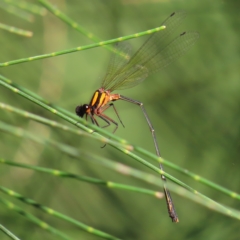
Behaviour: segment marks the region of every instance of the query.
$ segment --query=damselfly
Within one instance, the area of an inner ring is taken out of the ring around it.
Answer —
[[[114,120],[106,115],[105,116],[105,111],[112,106],[116,114],[122,125],[123,124],[113,103],[115,100],[123,100],[140,106],[142,110],[152,134],[157,156],[161,157],[154,129],[145,109],[142,102],[137,101],[119,94],[113,94],[112,91],[134,87],[145,79],[151,74],[165,67],[182,55],[194,44],[199,37],[198,32],[184,32],[169,42],[169,38],[174,30],[178,27],[185,16],[185,12],[174,12],[161,24],[167,28],[151,35],[147,40],[133,56],[131,53],[131,49],[129,45],[123,42],[116,44],[115,49],[116,53],[112,55],[105,77],[100,88],[96,90],[89,104],[80,105],[76,107],[76,114],[81,117],[85,115],[90,117],[93,124],[99,125],[95,116],[97,116],[107,123],[106,127],[112,124],[116,125],[113,132],[117,131],[118,123]],[[177,222],[179,221],[169,190],[167,189],[165,176],[161,175],[164,185],[163,187],[167,204],[169,215],[173,222]],[[160,169],[163,170],[162,164],[160,164]]]

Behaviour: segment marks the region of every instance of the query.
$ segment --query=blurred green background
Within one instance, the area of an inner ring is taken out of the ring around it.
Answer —
[[[240,53],[240,20],[239,13],[240,1],[199,1],[117,0],[113,1],[89,0],[67,0],[50,1],[82,26],[103,40],[131,34],[159,26],[173,11],[186,10],[189,14],[177,32],[176,36],[184,30],[194,30],[200,32],[200,38],[191,50],[180,59],[134,88],[118,92],[124,95],[143,102],[155,129],[162,155],[166,159],[174,163],[233,191],[239,192],[240,146],[240,83],[239,79]],[[172,194],[181,223],[173,224],[168,216],[164,200],[160,201],[146,195],[108,189],[67,179],[61,179],[27,170],[0,165],[1,185],[9,188],[87,224],[123,239],[153,240],[158,239],[191,239],[200,240],[239,239],[240,230],[238,221],[210,210],[175,194]],[[88,103],[94,91],[100,87],[102,77],[104,76],[111,53],[102,47],[46,59],[1,68],[0,73],[14,82],[38,94],[47,100],[74,113],[76,105]],[[33,38],[20,37],[0,29],[0,62],[38,55],[93,43],[50,13],[43,17],[35,16],[35,21],[30,23],[0,9],[0,22],[33,31]],[[0,148],[1,157],[15,161],[41,166],[60,169],[106,180],[146,187],[157,191],[158,189],[95,164],[88,159],[77,161],[61,153],[55,149],[1,132]],[[70,145],[87,152],[91,152],[151,173],[150,170],[108,146],[102,149],[100,143],[91,139],[76,136],[26,119],[1,109],[0,121],[23,128],[38,136],[49,138]],[[136,106],[120,101],[115,103],[126,128],[120,126],[116,134],[134,144],[155,153],[150,132],[140,109]],[[3,204],[0,208],[1,214],[1,223],[23,239],[56,239],[56,237],[40,229],[21,216],[5,209]],[[0,86],[0,101],[42,116],[68,124],[49,112]],[[240,207],[239,202],[170,169],[165,168],[170,174],[218,202],[236,209]],[[99,239],[59,220],[27,207],[32,213],[67,233],[75,239]],[[147,37],[129,40],[135,51]],[[0,239],[8,239],[5,235],[0,234]],[[109,111],[109,116],[115,117],[114,112]],[[28,1],[34,3],[38,1]]]

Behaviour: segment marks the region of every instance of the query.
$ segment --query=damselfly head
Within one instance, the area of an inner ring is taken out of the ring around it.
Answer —
[[[82,118],[84,115],[85,113],[86,115],[86,112],[89,107],[89,105],[87,104],[83,104],[85,105],[81,105],[77,106],[75,110],[76,114]]]

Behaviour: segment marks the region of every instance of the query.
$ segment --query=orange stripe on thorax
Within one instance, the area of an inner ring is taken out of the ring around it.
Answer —
[[[100,108],[108,103],[110,99],[109,98],[109,93],[104,91],[102,91],[96,90],[94,94],[89,105],[93,108],[96,109]]]
[[[89,105],[92,106],[94,106],[96,103],[99,97],[99,93],[100,94],[98,90],[96,91],[95,92],[93,96]]]
[[[89,106],[90,106],[92,110],[95,110],[100,108],[104,106],[110,102],[110,101],[114,101],[119,99],[120,95],[118,94],[112,94],[108,91],[105,91],[105,90],[101,88],[96,91],[95,92],[90,102]],[[88,112],[92,111],[90,110],[90,108]]]

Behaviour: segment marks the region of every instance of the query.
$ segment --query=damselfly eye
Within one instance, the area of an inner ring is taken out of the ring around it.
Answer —
[[[86,115],[86,110],[87,110],[89,106],[86,104],[82,105],[77,106],[75,110],[76,114],[82,118],[84,115],[85,113]]]

